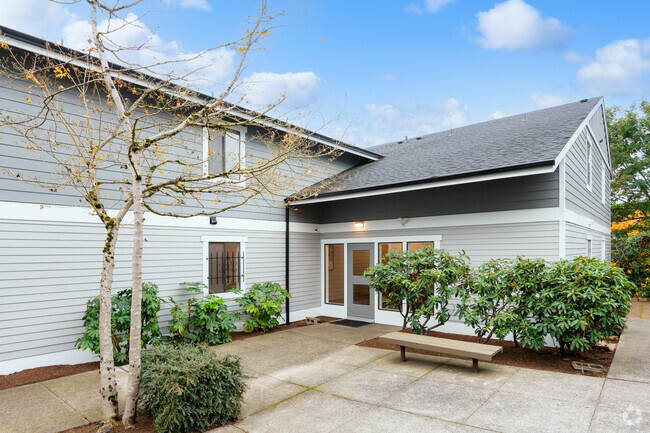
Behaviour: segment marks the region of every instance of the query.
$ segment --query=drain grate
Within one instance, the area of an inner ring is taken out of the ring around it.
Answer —
[[[361,321],[346,319],[335,321],[330,323],[349,327],[359,327],[371,324],[368,322]]]

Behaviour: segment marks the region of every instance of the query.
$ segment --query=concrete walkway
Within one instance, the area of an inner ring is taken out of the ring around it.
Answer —
[[[288,330],[214,347],[216,353],[238,353],[250,378],[241,418],[232,425],[212,430],[211,433],[257,432],[466,432],[498,431],[509,432],[609,432],[650,431],[650,349],[650,321],[630,318],[629,327],[622,336],[608,379],[563,374],[482,363],[480,373],[473,374],[470,361],[409,354],[407,363],[400,363],[398,352],[355,346],[357,342],[376,337],[396,328],[376,324],[355,328],[324,324]],[[0,391],[0,432],[25,432],[52,433],[99,419],[98,372],[90,372],[8,390]],[[123,382],[124,373],[120,373],[118,381]]]

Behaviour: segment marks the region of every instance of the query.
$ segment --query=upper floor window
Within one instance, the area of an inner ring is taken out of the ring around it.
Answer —
[[[207,175],[218,175],[232,170],[243,169],[244,154],[243,145],[240,132],[232,130],[222,131],[216,131],[205,128],[203,140],[204,156],[204,173]]]

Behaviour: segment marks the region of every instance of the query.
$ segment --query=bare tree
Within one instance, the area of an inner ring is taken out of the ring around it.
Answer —
[[[339,155],[334,147],[316,144],[309,132],[266,117],[283,99],[259,112],[253,112],[233,105],[247,56],[273,28],[274,15],[268,14],[266,2],[262,0],[257,15],[242,38],[181,60],[164,60],[146,65],[129,62],[123,54],[138,47],[125,47],[112,42],[112,34],[131,24],[123,14],[142,0],[124,5],[87,0],[90,10],[91,31],[89,48],[81,53],[50,44],[46,54],[22,51],[2,42],[5,53],[1,73],[5,85],[26,93],[26,102],[35,108],[24,113],[1,112],[1,125],[12,130],[25,145],[25,150],[36,153],[51,175],[45,178],[10,170],[10,175],[53,191],[72,190],[96,213],[106,230],[100,285],[100,360],[102,412],[105,419],[116,419],[119,412],[111,336],[111,290],[113,278],[115,248],[121,224],[128,213],[133,210],[132,302],[127,395],[123,423],[127,426],[134,424],[140,372],[143,222],[145,210],[158,215],[186,218],[199,215],[211,215],[274,196],[284,196],[308,184],[328,171],[326,162]],[[239,57],[231,77],[216,97],[210,97],[189,89],[188,82],[201,68],[193,68],[194,61],[215,49],[224,47],[234,50]],[[251,138],[267,147],[264,155],[228,150],[226,144],[233,129],[246,125],[256,132]],[[208,145],[207,155],[202,150],[203,141],[222,143],[216,152]],[[318,194],[316,189],[302,195]]]

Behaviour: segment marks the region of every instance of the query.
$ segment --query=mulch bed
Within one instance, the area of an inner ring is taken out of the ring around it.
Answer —
[[[27,369],[7,375],[0,375],[0,390],[7,389],[72,375],[99,369],[99,362],[88,362],[90,363],[67,365],[58,365]],[[286,326],[282,325],[267,332],[272,333],[307,326],[311,326],[304,320],[292,322],[292,323]],[[236,341],[261,335],[264,334],[260,331],[250,333],[236,332],[231,334],[233,341]],[[340,319],[324,316],[318,316],[319,322],[328,322]]]
[[[560,354],[559,348],[546,347],[536,351],[531,349],[515,347],[514,342],[493,340],[489,344],[501,346],[504,348],[502,353],[497,355],[491,363],[504,365],[549,371],[598,377],[605,377],[614,357],[614,353],[605,348],[597,348],[580,353],[572,353]],[[572,361],[578,361],[603,365],[605,369],[605,373],[583,372],[572,368]],[[476,342],[475,336],[430,331],[428,335],[462,341]],[[357,344],[361,346],[399,351],[399,346],[380,343],[377,337]],[[467,359],[455,356],[417,349],[406,348],[407,352],[454,358]]]
[[[0,375],[0,390],[12,388],[19,386],[36,383],[44,381],[99,369],[99,362],[90,362],[88,363],[69,365],[57,365],[28,369],[6,375]]]

